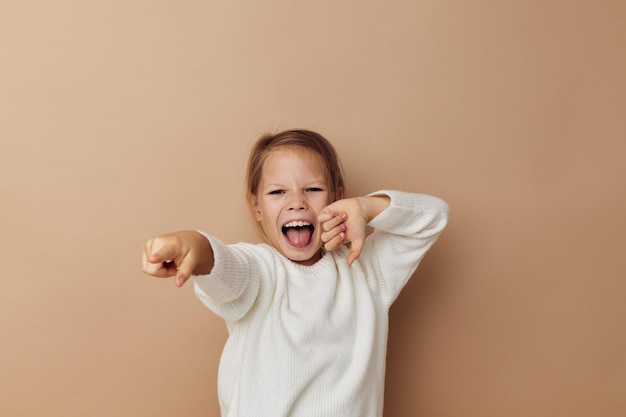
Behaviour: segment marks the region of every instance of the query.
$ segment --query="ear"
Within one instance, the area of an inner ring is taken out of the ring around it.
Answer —
[[[340,200],[344,198],[344,191],[343,187],[342,187],[338,189],[338,199]]]
[[[262,219],[262,215],[261,210],[258,203],[258,198],[255,194],[250,194],[248,197],[248,203],[253,214],[257,222],[260,222]]]

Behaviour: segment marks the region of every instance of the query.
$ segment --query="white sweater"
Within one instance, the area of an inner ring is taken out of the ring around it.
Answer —
[[[349,250],[345,247],[325,254],[320,261],[311,266],[303,266],[289,260],[268,244],[243,244],[225,245],[207,234],[214,252],[215,263],[210,275],[194,276],[196,294],[207,307],[226,320],[229,334],[221,359],[218,378],[219,401],[223,417],[382,417],[389,308],[427,251],[447,224],[448,206],[439,198],[395,191],[379,191],[391,198],[391,205],[369,223],[375,230],[367,239],[359,258],[350,267],[346,261]]]

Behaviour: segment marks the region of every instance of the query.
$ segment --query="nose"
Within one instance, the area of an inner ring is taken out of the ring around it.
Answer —
[[[304,194],[300,192],[294,192],[296,193],[292,193],[291,197],[288,202],[287,209],[291,211],[305,210],[308,206]]]

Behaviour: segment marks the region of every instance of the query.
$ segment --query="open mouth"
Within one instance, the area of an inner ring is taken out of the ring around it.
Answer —
[[[311,223],[304,221],[292,221],[285,224],[282,228],[282,232],[286,239],[289,244],[297,248],[301,248],[305,247],[310,244],[314,231],[314,227]]]

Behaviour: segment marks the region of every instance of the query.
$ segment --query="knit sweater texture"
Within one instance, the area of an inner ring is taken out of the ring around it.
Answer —
[[[216,314],[225,319],[229,333],[221,358],[218,375],[219,400],[222,417],[382,417],[389,309],[423,257],[447,224],[448,208],[446,203],[436,197],[386,190],[371,194],[390,196],[390,206],[368,223],[374,230],[367,238],[359,258],[350,266],[346,262],[349,251],[345,246],[326,254],[312,266],[304,266],[289,260],[269,245],[242,243],[227,245],[206,234],[213,249],[215,262],[210,275],[194,276],[195,291],[200,300]]]

